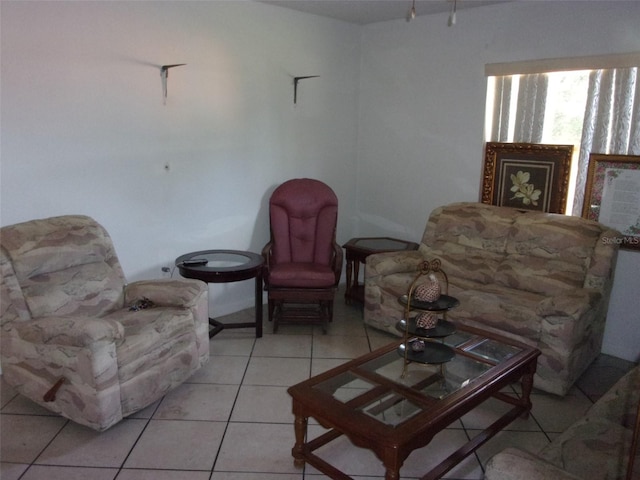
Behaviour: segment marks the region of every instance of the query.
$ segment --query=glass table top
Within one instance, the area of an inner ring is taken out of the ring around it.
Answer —
[[[245,264],[250,261],[250,258],[245,255],[235,253],[223,252],[216,252],[212,253],[201,254],[194,257],[190,260],[207,259],[207,267],[216,268],[236,267]]]
[[[396,427],[432,406],[471,384],[489,370],[520,352],[520,348],[466,332],[459,331],[443,339],[444,343],[454,349],[455,354],[450,361],[440,364],[428,364],[410,363],[407,369],[404,369],[404,357],[399,354],[398,350],[393,350],[353,367],[346,371],[316,384],[313,388],[330,395],[335,399],[389,426]],[[395,384],[397,388],[388,387]]]
[[[176,259],[176,265],[183,268],[198,270],[218,271],[222,272],[227,271],[237,271],[247,269],[251,269],[261,265],[263,260],[261,255],[249,251],[231,250],[205,250],[182,255]]]

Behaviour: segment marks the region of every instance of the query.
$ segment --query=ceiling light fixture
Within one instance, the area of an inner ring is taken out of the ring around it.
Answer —
[[[413,0],[412,6],[410,12],[409,20],[415,19],[416,17],[416,11],[415,4],[415,0]]]

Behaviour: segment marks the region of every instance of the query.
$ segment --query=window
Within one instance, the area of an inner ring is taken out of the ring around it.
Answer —
[[[574,151],[566,212],[581,215],[589,153],[640,154],[640,81],[637,67],[640,63],[640,54],[627,54],[614,56],[562,59],[487,65],[488,87],[487,93],[486,140],[491,141],[574,145]]]

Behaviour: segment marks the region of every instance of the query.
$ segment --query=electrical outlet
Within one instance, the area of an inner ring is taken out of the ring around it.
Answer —
[[[168,266],[163,266],[161,269],[163,279],[164,278],[169,278],[172,276],[172,272],[170,267]]]

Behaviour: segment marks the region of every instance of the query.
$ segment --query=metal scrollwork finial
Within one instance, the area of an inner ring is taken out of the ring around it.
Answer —
[[[425,260],[420,263],[419,268],[421,274],[424,275],[431,272],[437,272],[441,271],[441,260],[436,258],[430,261],[429,260]]]

